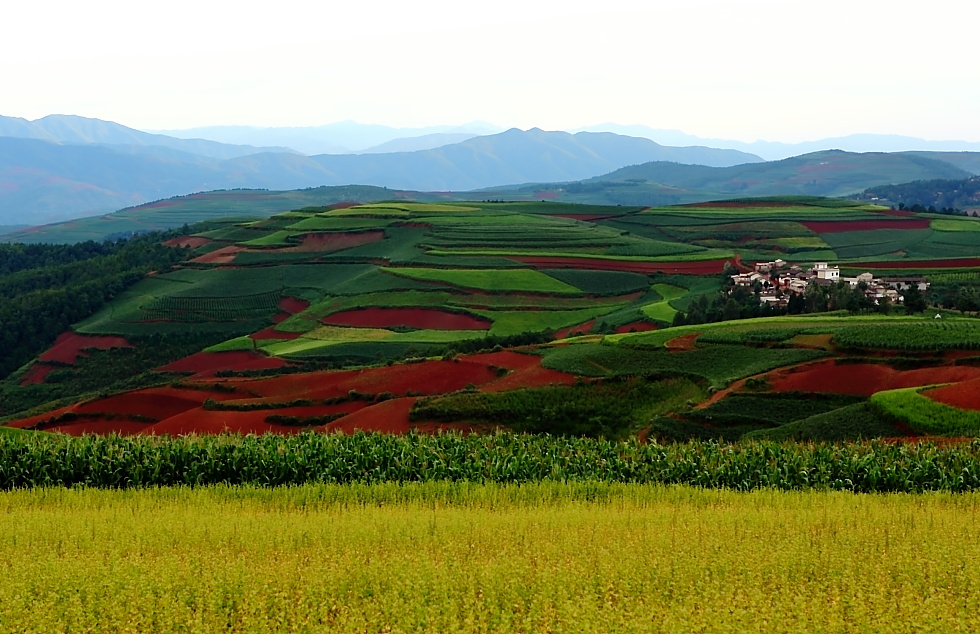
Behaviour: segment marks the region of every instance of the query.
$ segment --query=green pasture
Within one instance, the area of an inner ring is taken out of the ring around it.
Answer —
[[[963,218],[939,218],[931,220],[930,226],[933,230],[944,232],[980,232],[980,220]]]
[[[546,310],[538,311],[534,310],[518,311],[496,310],[471,310],[476,314],[492,320],[493,324],[489,332],[490,336],[510,336],[524,333],[541,332],[575,326],[597,318],[614,311],[624,304],[615,304],[575,310]]]
[[[549,297],[547,301],[543,303],[540,295],[510,293],[506,294],[454,294],[448,301],[448,305],[483,310],[532,310],[537,311],[572,310],[610,306],[614,308],[624,305],[629,300],[625,297],[619,296],[590,296],[586,297],[574,296],[561,296]],[[571,280],[561,280],[567,282]]]
[[[620,295],[645,290],[649,287],[649,278],[640,274],[627,272],[575,269],[545,269],[540,271],[568,285],[574,286],[585,293],[593,295]]]
[[[822,351],[787,348],[760,348],[713,345],[682,352],[669,352],[661,350],[635,349],[605,344],[583,343],[547,349],[542,365],[556,370],[593,377],[609,377],[627,375],[651,375],[662,374],[701,377],[713,387],[722,388],[735,380],[785,366],[813,360],[827,355]]]
[[[295,245],[288,239],[304,235],[304,232],[291,230],[280,230],[262,237],[242,242],[239,243],[243,246],[254,247],[282,247]]]
[[[835,314],[795,315],[747,319],[735,321],[677,327],[655,331],[605,336],[605,340],[612,344],[646,348],[662,348],[669,339],[695,333],[714,341],[739,342],[750,342],[761,333],[771,332],[775,329],[779,336],[788,339],[802,331],[814,334],[833,334],[844,326],[869,327],[865,330],[855,330],[850,335],[855,341],[865,333],[862,343],[870,339],[871,333],[884,328],[896,328],[889,337],[888,344],[898,346],[909,333],[904,327],[912,328],[912,332],[927,331],[935,333],[935,339],[951,339],[955,337],[942,334],[944,329],[930,317],[897,315],[893,316],[869,315],[847,315]],[[980,327],[980,321],[976,324],[970,319],[944,319],[943,325],[952,329],[963,329],[965,335],[970,336],[974,328]]]
[[[758,221],[729,222],[707,225],[664,225],[663,230],[678,239],[685,241],[690,241],[712,239],[722,239],[730,241],[736,241],[746,239],[766,239],[816,237],[815,233],[798,222],[793,221],[762,220]],[[642,222],[643,216],[637,218],[636,223]]]
[[[747,432],[740,437],[744,441],[805,442],[830,443],[853,442],[876,438],[897,436],[901,433],[881,414],[867,402],[860,402],[823,413],[819,413],[774,427]]]
[[[280,340],[268,340],[257,343],[261,349],[269,355],[282,357],[319,355],[330,356],[340,345],[362,343],[407,344],[446,344],[473,339],[484,339],[488,333],[483,330],[415,330],[407,332],[399,332],[378,328],[358,328],[334,326],[319,326],[296,339],[284,341]]]
[[[669,302],[679,299],[688,294],[688,289],[683,287],[662,283],[657,283],[651,287],[661,298],[661,299],[641,307],[641,312],[647,317],[653,320],[662,322],[671,323],[677,311]]]
[[[323,217],[335,218],[351,216],[363,216],[383,218],[407,218],[412,214],[399,206],[382,204],[377,206],[365,205],[334,209],[323,213]]]
[[[581,294],[580,290],[545,274],[531,269],[478,269],[460,270],[413,267],[385,267],[384,271],[400,277],[429,282],[440,283],[492,292],[529,292],[566,295],[571,294]]]
[[[900,389],[880,392],[871,396],[871,404],[883,413],[905,423],[918,433],[943,436],[980,436],[980,412],[972,410],[962,410],[930,399],[921,393],[931,386]]]
[[[312,231],[332,231],[382,229],[397,221],[388,219],[349,217],[326,217],[319,215],[306,217],[285,227],[286,230],[307,232]]]

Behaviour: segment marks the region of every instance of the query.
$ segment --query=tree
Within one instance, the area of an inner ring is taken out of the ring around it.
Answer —
[[[904,303],[907,314],[923,313],[926,310],[927,304],[923,296],[916,283],[912,283],[904,292]]]

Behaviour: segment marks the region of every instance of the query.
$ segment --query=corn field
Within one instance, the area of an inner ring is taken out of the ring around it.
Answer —
[[[77,438],[44,434],[0,434],[0,490],[35,487],[68,486],[119,488],[228,484],[266,487],[312,483],[394,483],[444,481],[483,483],[523,483],[543,481],[672,484],[739,490],[764,489],[818,489],[872,492],[972,491],[980,488],[980,441],[957,445],[862,443],[833,445],[759,442],[730,445],[709,442],[669,445],[504,433],[492,435],[327,435],[306,433],[295,436],[121,437],[88,436]]]

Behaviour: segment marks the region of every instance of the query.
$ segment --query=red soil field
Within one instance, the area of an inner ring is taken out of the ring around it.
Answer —
[[[588,334],[595,324],[596,320],[593,319],[584,323],[574,326],[562,329],[556,332],[554,336],[555,339],[562,339],[573,336]]]
[[[966,381],[980,378],[980,367],[964,366],[942,366],[900,371],[883,364],[838,364],[836,360],[830,359],[783,370],[777,370],[767,375],[773,392],[787,392],[792,391],[830,393],[869,396],[879,391],[928,385],[938,383]]]
[[[696,340],[702,333],[698,332],[682,336],[676,337],[665,342],[665,347],[670,351],[675,352],[690,351],[696,349]]]
[[[210,264],[230,264],[238,253],[245,250],[245,248],[237,245],[230,245],[232,246],[223,247],[212,252],[194,258],[189,261],[193,263]]]
[[[108,413],[126,415],[140,415],[149,417],[159,421],[199,406],[206,398],[218,396],[218,393],[199,391],[191,396],[172,388],[152,388],[149,389],[125,393],[84,403],[75,408],[76,413]]]
[[[523,354],[511,351],[499,351],[501,352],[470,355],[464,358],[468,361],[510,369],[508,374],[481,387],[481,391],[498,392],[525,387],[540,387],[548,385],[572,385],[577,380],[576,376],[541,367],[542,356]]]
[[[560,268],[572,268],[592,270],[603,270],[633,272],[647,274],[658,272],[681,274],[715,274],[723,271],[726,260],[722,259],[697,261],[675,261],[653,262],[613,260],[594,258],[518,256],[513,256],[508,259],[527,264],[539,269]]]
[[[540,365],[541,357],[537,355],[529,354],[523,354],[509,350],[505,350],[496,352],[468,355],[461,357],[467,361],[481,364],[502,367],[512,370],[531,368]]]
[[[293,332],[277,331],[274,327],[270,327],[249,335],[255,342],[256,341],[275,339],[280,340],[292,340],[300,337],[303,334],[299,332]]]
[[[163,245],[168,247],[195,248],[209,244],[213,241],[209,238],[197,236],[182,236],[164,242]]]
[[[33,363],[23,377],[19,385],[26,386],[43,383],[47,375],[58,369],[58,366],[48,365],[40,363]]]
[[[15,428],[28,428],[74,410],[75,405],[68,405],[54,410],[9,422],[4,425]]]
[[[961,409],[968,410],[980,411],[980,378],[968,381],[964,381],[950,385],[922,392],[923,395],[937,402]]]
[[[263,249],[262,252],[306,252],[310,253],[340,250],[380,241],[386,236],[382,230],[371,231],[344,233],[312,233],[304,235],[303,239],[299,245],[292,247],[269,249]]]
[[[389,392],[396,395],[405,393],[410,390],[428,395],[457,391],[471,384],[478,386],[489,382],[498,377],[485,365],[465,360],[460,361],[430,361],[412,364],[400,364],[366,370],[339,385],[345,395],[350,390],[375,394],[383,392]]]
[[[39,357],[39,361],[46,362],[57,362],[67,364],[74,364],[78,356],[84,355],[84,349],[95,349],[106,350],[112,348],[131,348],[132,346],[125,338],[117,336],[92,336],[80,335],[71,331],[67,331],[59,336],[54,345]]]
[[[223,370],[232,370],[236,371],[247,370],[274,369],[289,365],[286,361],[273,357],[268,357],[256,352],[246,351],[211,352],[199,352],[156,369],[159,372],[193,373],[197,377],[213,376],[217,372]]]
[[[60,433],[73,436],[81,436],[87,434],[108,435],[113,433],[123,436],[138,435],[153,424],[151,423],[112,419],[82,419],[61,426],[46,428],[45,431]]]
[[[396,395],[403,395],[409,391],[425,394],[437,394],[459,390],[470,384],[479,386],[498,378],[485,364],[463,359],[459,361],[427,361],[422,363],[402,364],[365,369],[296,374],[260,379],[231,379],[225,383],[238,387],[240,391],[252,393],[258,397],[286,400],[299,398],[322,399],[346,396],[352,390],[368,394],[378,394],[386,392]]]
[[[286,435],[300,433],[304,428],[297,426],[273,425],[263,421],[271,412],[267,410],[247,412],[229,411],[208,411],[201,409],[193,409],[144,428],[141,433],[157,435],[215,434],[226,433],[257,434],[274,433]]]
[[[335,313],[323,318],[322,322],[329,325],[375,328],[384,328],[402,326],[423,329],[446,330],[488,330],[492,324],[490,320],[479,318],[474,316],[446,311],[434,308],[385,308],[375,307],[371,308],[347,310]]]
[[[505,376],[480,388],[483,392],[501,392],[523,388],[533,388],[554,385],[573,385],[580,377],[547,368],[541,367],[539,361],[538,365],[512,371]]]
[[[279,309],[290,314],[297,314],[307,309],[310,305],[310,301],[289,296],[283,296],[280,300],[278,304]]]
[[[352,434],[357,431],[367,431],[379,433],[398,434],[405,434],[411,431],[412,425],[409,420],[409,413],[417,398],[413,397],[404,397],[381,402],[370,406],[343,418],[315,429],[317,431]]]
[[[906,269],[949,268],[974,267],[980,267],[980,258],[955,258],[951,259],[919,260],[883,261],[874,261],[860,262],[861,266],[871,269],[881,269],[885,268]]]
[[[257,397],[275,398],[277,400],[288,400],[300,398],[323,399],[347,395],[334,385],[357,374],[359,370],[345,370],[328,372],[288,374],[267,378],[232,378],[227,381],[228,385],[235,386],[240,392],[252,394]]]
[[[799,221],[805,227],[819,234],[826,233],[835,233],[855,231],[868,231],[880,229],[897,229],[904,230],[927,229],[930,225],[930,219],[907,219],[858,220],[850,221]]]
[[[646,321],[638,321],[620,326],[614,330],[616,334],[620,334],[632,332],[643,332],[657,329],[657,325]]]

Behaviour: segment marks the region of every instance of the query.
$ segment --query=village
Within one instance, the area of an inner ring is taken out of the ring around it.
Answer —
[[[791,295],[803,295],[811,283],[823,286],[831,286],[845,281],[852,289],[861,287],[865,295],[876,305],[885,302],[895,305],[904,303],[903,292],[914,284],[920,292],[929,289],[929,284],[923,277],[887,277],[877,278],[869,271],[853,277],[841,277],[839,266],[831,266],[826,262],[816,262],[812,268],[805,270],[797,265],[792,265],[780,258],[773,261],[755,263],[753,271],[731,275],[735,287],[758,288],[758,296],[761,304],[779,308],[788,307]]]

